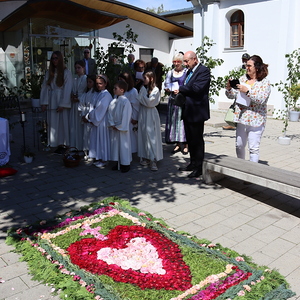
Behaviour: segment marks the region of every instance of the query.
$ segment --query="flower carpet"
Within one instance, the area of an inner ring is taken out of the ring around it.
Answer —
[[[226,300],[243,299],[282,299],[288,299],[294,295],[283,276],[275,270],[271,270],[264,266],[257,266],[248,258],[218,244],[213,244],[168,227],[163,220],[157,219],[148,213],[130,206],[127,201],[113,197],[106,199],[102,202],[93,204],[46,221],[44,220],[24,228],[13,229],[8,232],[7,243],[15,246],[17,251],[22,253],[22,259],[28,263],[33,279],[52,285],[52,291],[60,295],[61,299],[136,300],[183,300],[188,299],[197,300],[222,299]]]

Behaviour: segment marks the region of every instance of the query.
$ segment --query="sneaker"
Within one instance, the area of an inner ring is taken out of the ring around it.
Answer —
[[[157,171],[158,169],[158,168],[155,161],[150,161],[150,167],[151,171]]]
[[[146,159],[142,159],[141,158],[140,163],[142,166],[148,166],[146,165],[150,164],[150,160]]]
[[[96,164],[94,164],[96,167],[101,168],[106,166],[108,164],[103,162],[99,162]]]

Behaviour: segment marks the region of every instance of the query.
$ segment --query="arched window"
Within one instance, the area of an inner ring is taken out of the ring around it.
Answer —
[[[244,45],[244,13],[240,10],[239,10],[232,14],[232,15],[230,19],[230,27],[231,31],[230,38],[230,47],[243,47]]]

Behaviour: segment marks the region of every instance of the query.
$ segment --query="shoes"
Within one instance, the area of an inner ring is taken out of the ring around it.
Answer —
[[[60,155],[64,155],[68,149],[68,147],[64,145],[59,145],[55,151],[53,152],[56,154]]]
[[[95,162],[94,160],[93,165],[97,166],[95,165],[99,164],[100,161],[98,160],[96,161]]]
[[[112,170],[118,170],[118,163],[114,165],[111,169]]]
[[[100,168],[104,167],[108,164],[103,162],[97,162],[99,163],[94,163],[95,166],[99,168]]]
[[[122,173],[125,173],[129,171],[130,169],[130,165],[120,165],[120,169]]]
[[[140,163],[142,166],[146,166],[150,164],[150,160],[146,159],[142,159],[141,158]]]
[[[192,171],[196,168],[192,165],[190,164],[185,167],[181,167],[177,170],[182,171]]]
[[[228,125],[224,126],[222,126],[223,130],[235,130],[236,128],[236,127]]]
[[[198,170],[194,170],[195,171],[191,171],[193,172],[191,173],[186,177],[190,178],[194,178],[199,177],[202,175],[202,172]]]
[[[158,171],[158,168],[155,161],[150,161],[150,167],[151,171]]]
[[[187,155],[189,153],[187,148],[184,148],[182,151],[183,156],[184,155]]]
[[[181,151],[181,147],[177,145],[173,150],[171,153],[173,154],[177,153]]]

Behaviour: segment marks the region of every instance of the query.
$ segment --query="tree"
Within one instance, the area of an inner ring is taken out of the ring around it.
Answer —
[[[138,34],[134,33],[132,29],[128,23],[126,26],[127,31],[123,33],[123,36],[113,31],[113,39],[117,40],[108,45],[108,49],[104,50],[104,48],[99,42],[96,49],[95,54],[96,64],[97,62],[98,73],[102,74],[106,74],[106,75],[111,83],[114,84],[116,73],[117,68],[114,68],[117,66],[111,65],[110,58],[114,57],[119,63],[118,67],[120,67],[117,72],[119,73],[123,71],[124,61],[128,54],[135,52],[133,44],[137,42]]]
[[[162,13],[166,11],[164,8],[163,4],[162,4],[157,8],[153,7],[151,8],[147,7],[146,10],[156,14],[158,14]]]
[[[210,49],[215,43],[206,36],[205,35],[202,41],[202,45],[196,49],[196,53],[199,60],[201,64],[205,65],[207,67],[211,70],[218,66],[222,65],[223,61],[223,59],[218,58],[214,58],[207,56],[207,54]],[[211,80],[209,94],[209,98],[210,102],[214,103],[215,101],[212,96],[219,96],[219,92],[223,87],[224,89],[224,78],[222,77],[218,77],[216,78],[212,73],[211,76]]]

